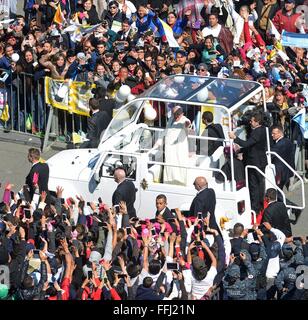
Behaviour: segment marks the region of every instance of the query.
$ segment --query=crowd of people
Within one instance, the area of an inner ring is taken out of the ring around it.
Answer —
[[[80,195],[64,199],[60,185],[55,195],[48,191],[48,165],[41,162],[39,150],[30,149],[28,157],[32,167],[22,191],[14,192],[11,184],[6,184],[0,210],[0,267],[9,269],[9,283],[0,283],[0,299],[49,300],[192,300],[220,299],[225,300],[307,299],[307,291],[304,287],[300,272],[308,263],[307,236],[293,237],[287,210],[275,189],[267,189],[264,200],[261,177],[256,173],[249,182],[253,210],[259,214],[257,223],[249,230],[237,222],[230,231],[225,228],[226,219],[215,220],[216,196],[204,177],[198,177],[194,182],[197,193],[187,216],[176,208],[168,208],[168,200],[164,194],[156,195],[156,211],[151,219],[140,220],[134,208],[135,191],[123,168],[117,168],[113,174],[118,186],[114,193],[112,207],[108,207],[102,198],[90,203]],[[295,47],[282,47],[280,36],[282,30],[302,34],[308,31],[305,23],[306,1],[297,0],[215,1],[154,1],[120,0],[113,1],[25,0],[24,17],[11,12],[14,24],[0,24],[0,69],[8,71],[8,75],[1,85],[6,89],[12,113],[14,130],[26,124],[25,114],[33,114],[31,132],[44,131],[44,78],[48,76],[60,80],[68,79],[96,83],[95,97],[90,100],[91,117],[88,121],[88,140],[82,147],[97,147],[101,133],[112,119],[112,110],[117,107],[114,97],[122,85],[128,85],[134,95],[138,95],[164,77],[174,74],[186,74],[259,81],[264,87],[268,109],[272,115],[272,127],[273,149],[293,167],[290,150],[294,140],[305,141],[300,129],[289,120],[300,110],[306,106],[308,98],[304,86],[307,82],[308,66],[307,48]],[[249,122],[253,130],[246,142],[229,131],[229,136],[238,146],[254,151],[246,154],[246,164],[256,165],[263,172],[266,164],[265,128],[259,114],[254,112]],[[276,182],[281,189],[287,185],[292,174],[276,161]],[[204,113],[204,123],[216,132],[212,117]],[[83,32],[65,31],[66,26],[83,25]],[[18,74],[27,73],[25,84],[20,86]],[[262,95],[252,98],[255,107],[261,104]],[[38,99],[29,99],[25,92],[31,92]],[[243,181],[243,174],[236,173],[240,185]],[[225,174],[229,174],[227,152]],[[172,29],[172,39],[166,25]],[[268,206],[263,211],[263,200]],[[291,143],[284,135],[291,137]],[[185,117],[183,124],[189,123]]]
[[[27,158],[32,165],[24,186],[19,192],[14,192],[11,183],[6,183],[0,209],[0,269],[7,277],[0,283],[0,300],[211,300],[307,300],[307,294],[302,273],[308,265],[308,236],[293,237],[286,206],[277,199],[277,191],[271,188],[266,191],[265,198],[268,205],[262,214],[261,221],[248,230],[239,222],[230,229],[226,227],[229,219],[222,217],[219,222],[215,216],[216,197],[215,190],[209,188],[206,178],[200,176],[195,179],[194,185],[197,192],[188,214],[176,208],[168,208],[168,198],[163,194],[157,195],[155,202],[157,211],[151,214],[152,218],[140,219],[134,207],[136,189],[134,184],[126,178],[125,168],[115,168],[114,179],[118,185],[112,197],[112,208],[99,197],[98,202],[88,202],[80,194],[63,199],[63,189],[60,185],[54,194],[48,190],[49,168],[42,160],[38,149],[30,148]]]

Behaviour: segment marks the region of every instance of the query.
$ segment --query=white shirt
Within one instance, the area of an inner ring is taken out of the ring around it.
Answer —
[[[126,0],[125,3],[127,6],[126,16],[129,20],[131,18],[132,14],[136,12],[137,10],[134,4],[130,1]],[[119,3],[119,8],[121,12],[122,10],[123,4],[121,3]]]
[[[185,278],[190,276],[191,282],[191,290],[192,295],[193,295],[195,299],[201,299],[213,285],[214,280],[217,274],[217,270],[216,267],[211,266],[206,276],[203,280],[200,281],[195,279],[193,275],[191,270],[186,270],[189,272],[185,272]],[[191,291],[187,290],[188,288],[186,287],[187,293]],[[188,280],[188,285],[189,283],[189,279],[185,279]],[[185,287],[186,285],[186,283],[185,282]]]
[[[139,285],[143,283],[144,278],[149,277],[151,277],[153,280],[153,285],[155,285],[159,276],[161,272],[161,271],[157,274],[155,275],[151,274],[148,272],[143,268],[139,276]]]
[[[206,27],[202,30],[202,34],[204,38],[205,37],[209,35],[211,35],[215,38],[218,38],[218,36],[221,30],[221,26],[222,25],[218,24],[214,27]]]
[[[280,271],[280,267],[279,254],[277,254],[277,256],[273,258],[270,258],[268,264],[266,272],[266,277],[269,278],[275,278],[279,272]],[[283,232],[277,229],[273,228],[271,228],[271,230],[275,235],[277,238],[277,240],[280,244],[282,248],[282,246],[286,238]]]

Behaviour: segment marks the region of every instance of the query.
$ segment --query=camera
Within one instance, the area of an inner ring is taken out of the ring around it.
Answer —
[[[167,263],[167,270],[179,270],[179,266],[178,263]]]
[[[104,28],[108,28],[108,21],[106,20],[102,20],[102,23],[101,24]]]
[[[254,111],[249,110],[245,112],[242,116],[237,122],[237,127],[244,126],[250,126],[250,122],[253,112]]]
[[[237,122],[237,127],[244,126],[250,128],[250,121],[253,116],[253,114],[256,112],[252,110],[247,110]],[[262,117],[261,125],[263,125],[267,127],[270,127],[271,125],[271,116],[269,112],[257,111],[261,113]]]

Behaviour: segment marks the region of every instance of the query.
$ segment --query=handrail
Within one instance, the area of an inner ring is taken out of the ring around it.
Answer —
[[[186,166],[178,165],[162,162],[152,161],[148,161],[148,164],[156,164],[165,166],[178,167],[176,168],[193,169],[198,170],[200,169],[206,171],[211,171],[218,172],[222,174],[225,180],[225,182],[228,181],[227,178],[226,174],[220,169],[214,168],[202,168],[194,166]],[[139,156],[142,154],[140,153],[131,152],[117,151],[110,150],[108,151],[104,151],[104,152],[117,155],[134,156]]]
[[[187,137],[193,139],[206,140],[219,141],[224,142],[228,142],[231,140],[227,139],[211,137],[196,135],[187,135]],[[159,131],[161,132],[166,130],[166,127],[165,129],[152,127],[148,127],[143,129],[153,131]]]
[[[176,168],[191,169],[198,170],[211,171],[218,172],[222,174],[225,180],[225,182],[224,183],[228,181],[227,178],[226,174],[220,169],[214,168],[202,168],[194,166],[187,166],[177,165],[169,163],[164,162],[152,161],[148,161],[148,164],[151,164],[156,165],[154,164],[165,166],[178,167]]]
[[[245,168],[245,172],[246,186],[250,185],[249,184],[248,179],[248,170],[249,168],[254,169],[260,173],[263,177],[273,185],[273,187],[277,188],[280,193],[282,194],[284,204],[287,206],[286,204],[286,200],[284,192],[275,184],[275,186],[271,180],[266,177],[265,173],[257,167],[252,165],[246,165]]]
[[[304,186],[304,182],[301,176],[283,159],[280,155],[273,151],[267,151],[266,154],[271,154],[277,157],[287,168],[293,172],[295,176],[299,179],[302,185],[302,207],[292,207],[295,209],[304,209],[305,207],[305,197]]]

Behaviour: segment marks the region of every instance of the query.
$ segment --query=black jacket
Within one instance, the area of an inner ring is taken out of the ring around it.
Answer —
[[[162,215],[163,219],[167,221],[168,219],[172,219],[175,218],[174,214],[172,213],[168,207],[166,207],[164,213]],[[157,217],[160,213],[159,211],[156,211],[155,216]]]
[[[191,214],[196,217],[198,213],[198,212],[202,212],[203,216],[206,216],[209,211],[210,214],[210,228],[213,228],[217,230],[220,230],[217,225],[214,212],[215,212],[216,201],[216,197],[215,192],[213,189],[209,188],[205,188],[205,189],[198,193],[193,200],[193,201],[190,208],[190,214]]]
[[[10,273],[10,282],[12,287],[17,289],[20,285],[20,281],[22,265],[26,255],[26,243],[24,240],[18,241],[14,240],[13,241],[13,252],[11,253],[11,257],[12,259],[9,265]]]
[[[295,160],[295,145],[287,138],[284,137],[281,139],[276,143],[274,141],[274,143],[271,147],[271,151],[273,151],[277,153],[283,159],[293,168],[295,167],[294,158]],[[292,171],[287,168],[277,157],[273,156],[272,159],[272,163],[275,165],[276,169],[276,177],[278,176],[279,179],[286,182],[293,175]]]
[[[223,142],[219,141],[206,140],[202,140],[201,142],[200,140],[200,154],[205,155],[211,156],[216,150],[219,147],[223,145]],[[220,138],[224,139],[225,138],[222,127],[220,124],[216,124],[210,123],[205,129],[202,134],[202,137],[206,137],[205,136],[213,138]]]
[[[140,285],[137,289],[135,300],[163,300],[164,296],[164,294],[159,294],[152,288],[146,288],[142,285]]]
[[[101,20],[106,20],[110,29],[112,28],[113,22],[117,22],[122,23],[122,22],[126,17],[126,15],[122,12],[119,10],[115,16],[112,16],[109,10],[104,10],[102,14]]]
[[[130,218],[135,217],[136,217],[136,211],[134,207],[134,203],[136,198],[136,190],[135,186],[132,181],[126,180],[119,184],[112,197],[112,202],[113,206],[118,205],[121,201],[125,201],[126,203],[128,214]]]
[[[90,140],[85,142],[81,145],[81,148],[97,148],[100,142],[101,135],[103,131],[107,128],[111,120],[111,118],[109,114],[105,111],[100,111],[92,115],[92,117],[88,118],[88,123],[87,138]]]
[[[48,164],[39,162],[35,164],[34,164],[26,178],[26,182],[25,182],[29,187],[30,194],[31,200],[32,200],[34,192],[35,192],[35,188],[33,184],[33,179],[34,173],[38,173],[39,177],[38,179],[39,193],[43,192],[41,191],[45,191],[48,193],[49,170]]]
[[[242,188],[245,184],[245,171],[244,167],[243,162],[235,157],[233,158],[234,170],[234,176],[236,183],[238,189]],[[224,164],[221,169],[226,175],[228,181],[231,181],[232,176],[231,175],[231,159],[228,158]],[[214,175],[217,181],[220,183],[224,182],[224,176],[219,172],[215,172]]]
[[[266,222],[270,223],[272,227],[280,230],[284,233],[286,237],[290,237],[292,236],[292,232],[288,214],[286,206],[281,202],[277,201],[269,204],[267,208],[264,210],[264,214],[262,220],[262,222]]]
[[[41,262],[40,270],[41,276],[40,280],[37,286],[35,286],[29,289],[25,289],[21,288],[19,291],[19,295],[22,300],[32,300],[36,297],[40,295],[43,288],[44,284],[47,280],[47,269],[46,264],[45,262]],[[27,273],[27,270],[29,266],[29,261],[25,259],[23,266],[21,274],[21,281],[22,283]]]
[[[91,9],[88,11],[87,12],[89,18],[85,18],[88,24],[93,25],[99,24],[101,22],[98,16],[95,5],[92,5]],[[85,12],[86,10],[83,8],[78,11],[82,12]],[[80,23],[82,23],[81,19],[79,19]]]
[[[243,148],[245,148],[245,165],[253,165],[257,167],[262,170],[264,170],[267,164],[266,152],[267,148],[266,129],[264,126],[261,126],[252,130],[250,137],[246,141],[241,139],[237,137],[234,142],[238,144]]]

